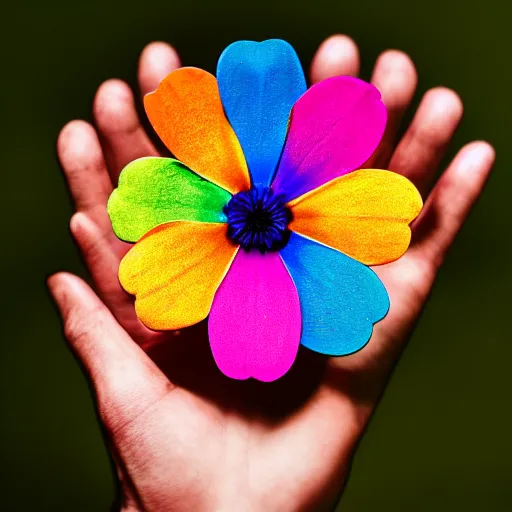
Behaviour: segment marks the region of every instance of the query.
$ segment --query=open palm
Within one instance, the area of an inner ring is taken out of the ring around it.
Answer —
[[[94,387],[100,415],[121,482],[123,510],[319,510],[332,508],[341,492],[355,448],[428,295],[443,258],[482,189],[494,161],[494,150],[485,142],[474,142],[462,148],[427,196],[425,209],[413,225],[413,244],[399,261],[375,269],[390,294],[391,308],[387,317],[376,325],[370,344],[363,350],[347,357],[330,359],[302,348],[290,372],[274,383],[229,380],[218,370],[210,353],[205,323],[178,332],[156,333],[145,328],[136,317],[132,298],[121,289],[117,277],[119,262],[130,246],[114,237],[105,205],[123,167],[136,158],[159,154],[138,119],[131,89],[120,80],[111,80],[100,86],[93,105],[97,129],[82,121],[72,121],[60,132],[57,151],[77,209],[70,227],[92,275],[100,298],[78,277],[61,273],[50,277],[49,286],[63,316],[66,336],[88,373]],[[413,97],[417,80],[414,66],[408,57],[399,51],[387,51],[378,58],[371,80],[380,90],[389,113],[388,126],[381,145],[369,163],[376,168],[387,168],[409,177],[425,197],[431,187],[439,162],[462,116],[462,105],[456,93],[444,88],[428,90],[403,138],[396,144],[396,135],[402,117]],[[346,36],[334,36],[321,45],[311,66],[312,83],[336,75],[357,75],[359,64],[358,47]],[[181,64],[174,50],[164,43],[152,43],[142,53],[139,70],[140,91],[144,94],[155,89],[161,79]]]

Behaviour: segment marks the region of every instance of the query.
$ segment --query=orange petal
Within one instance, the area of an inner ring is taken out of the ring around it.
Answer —
[[[215,292],[223,279],[237,251],[237,247],[227,239],[227,225],[218,223],[202,223],[185,221],[163,224],[153,229],[138,241],[122,260],[119,269],[119,280],[126,291],[136,296],[135,308],[138,316],[145,325],[154,330],[178,329],[197,323],[205,318],[209,313]]]
[[[290,229],[333,248],[367,265],[375,265],[387,263],[398,259],[408,248],[411,236],[409,224],[420,213],[422,206],[421,196],[412,183],[402,176],[393,172],[381,170],[358,170],[331,181],[289,203],[293,216]]]
[[[250,178],[244,155],[238,140],[225,115],[220,97],[216,78],[206,71],[195,68],[181,68],[169,74],[161,83],[155,91],[145,96],[144,100],[145,110],[154,129],[175,157],[201,176],[233,193],[248,189],[250,185]]]

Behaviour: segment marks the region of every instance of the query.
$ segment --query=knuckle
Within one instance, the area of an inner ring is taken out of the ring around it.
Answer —
[[[101,321],[100,317],[102,312],[102,307],[96,306],[85,312],[70,311],[64,320],[64,334],[66,338],[72,346],[82,346],[90,343],[93,332],[101,331]]]

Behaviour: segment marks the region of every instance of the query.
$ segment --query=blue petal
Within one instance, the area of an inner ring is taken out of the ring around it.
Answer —
[[[386,315],[389,308],[389,299],[385,287],[374,272],[368,267],[344,254],[305,238],[292,232],[288,245],[280,252],[298,290],[301,306],[303,327],[301,343],[310,349],[324,354],[337,356],[350,354],[362,348],[370,339],[374,323],[380,320]]]
[[[235,42],[226,48],[219,59],[217,69],[217,77],[221,99],[227,116],[242,146],[254,185],[261,186],[270,186],[285,140],[290,111],[296,101],[307,89],[305,78],[300,62],[292,46],[284,41],[275,39],[262,42],[242,41]]]

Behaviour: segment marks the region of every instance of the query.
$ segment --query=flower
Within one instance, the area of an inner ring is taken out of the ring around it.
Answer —
[[[209,335],[212,352],[219,369],[231,378],[272,381],[286,373],[293,363],[300,344],[320,353],[334,356],[347,355],[360,349],[369,341],[374,324],[385,316],[390,305],[386,289],[369,265],[385,264],[398,258],[407,250],[411,235],[409,224],[422,209],[421,195],[406,178],[386,170],[359,169],[373,154],[384,132],[387,116],[377,88],[354,77],[332,77],[307,89],[301,65],[293,48],[282,40],[258,42],[240,41],[228,46],[218,61],[217,77],[197,68],[181,68],[168,75],[154,92],[145,97],[145,109],[155,131],[177,159],[148,157],[131,162],[123,171],[107,206],[116,236],[135,244],[120,263],[119,276],[123,288],[136,297],[135,309],[142,322],[153,330],[180,329],[209,317]]]

